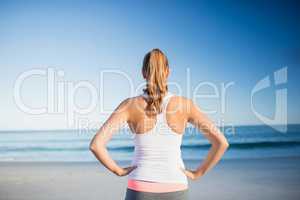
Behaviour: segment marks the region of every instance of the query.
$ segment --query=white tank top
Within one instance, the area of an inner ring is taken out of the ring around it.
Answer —
[[[131,164],[138,167],[130,173],[128,177],[130,179],[154,182],[165,183],[180,183],[187,184],[187,178],[180,168],[185,168],[181,155],[181,150],[180,148],[182,140],[182,134],[179,134],[171,130],[167,123],[166,116],[166,110],[168,103],[170,99],[173,95],[168,92],[164,97],[162,103],[162,112],[157,115],[156,122],[155,126],[151,130],[141,134],[134,134],[134,145],[135,143],[134,156]],[[147,95],[143,94],[146,98],[147,98]]]

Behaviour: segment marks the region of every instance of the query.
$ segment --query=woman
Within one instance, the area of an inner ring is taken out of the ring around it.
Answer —
[[[201,177],[219,161],[224,153],[228,146],[226,138],[200,110],[192,101],[186,98],[174,95],[168,92],[167,80],[169,73],[169,67],[167,58],[161,50],[154,49],[145,55],[143,63],[142,73],[147,84],[142,95],[124,100],[116,109],[100,129],[91,142],[90,148],[98,160],[109,170],[119,176],[124,176],[129,175],[126,196],[126,200],[151,200],[155,199],[176,200],[187,200],[188,183],[187,178],[195,180]],[[180,147],[182,139],[187,123],[190,123],[203,132],[206,138],[213,144],[206,158],[196,170],[186,170],[182,160]],[[134,135],[135,151],[131,167],[122,168],[109,156],[106,145],[114,133],[118,131],[127,122]]]

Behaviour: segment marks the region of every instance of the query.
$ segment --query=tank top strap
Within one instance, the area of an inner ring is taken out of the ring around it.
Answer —
[[[162,105],[162,113],[165,114],[166,112],[167,106],[172,96],[174,96],[172,93],[168,92],[167,93],[164,97],[162,103],[161,107]]]

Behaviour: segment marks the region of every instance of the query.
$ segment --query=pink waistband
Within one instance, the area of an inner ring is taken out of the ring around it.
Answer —
[[[189,187],[185,184],[179,183],[164,183],[150,182],[137,180],[129,179],[128,182],[128,188],[136,191],[147,192],[159,193],[168,192],[172,192],[185,190]]]

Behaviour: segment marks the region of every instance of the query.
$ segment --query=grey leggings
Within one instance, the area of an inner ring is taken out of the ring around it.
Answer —
[[[127,188],[125,200],[188,200],[188,190],[178,191],[175,192],[159,193],[143,192],[132,190],[128,188]]]

